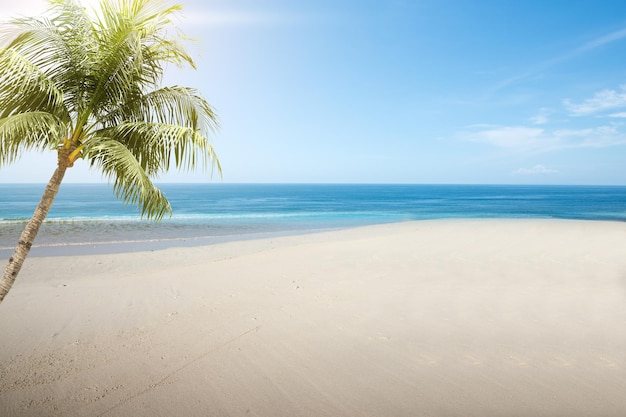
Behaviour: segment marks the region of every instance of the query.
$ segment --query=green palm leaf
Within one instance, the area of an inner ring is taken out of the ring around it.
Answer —
[[[64,105],[64,97],[63,93],[52,80],[47,77],[40,68],[29,61],[22,55],[11,49],[0,50],[0,83],[2,87],[0,91],[0,118],[25,112],[36,111],[45,111],[55,115],[61,119],[69,121],[70,117],[68,112]]]
[[[175,124],[188,127],[205,132],[214,131],[219,125],[216,114],[213,109],[199,94],[195,89],[174,86],[162,88],[146,94],[138,94],[134,97],[130,97],[130,101],[105,114],[100,121],[103,125],[114,126],[126,120],[133,121],[142,121]]]
[[[55,149],[64,132],[64,126],[56,117],[49,113],[43,112],[31,112],[16,114],[0,119],[0,167],[13,163],[24,151],[35,150]]]
[[[193,128],[170,124],[143,122],[127,122],[110,129],[105,130],[99,133],[123,143],[126,147],[137,159],[144,170],[152,177],[168,171],[173,164],[176,168],[184,170],[193,170],[199,165],[206,170],[209,165],[221,172],[221,168],[213,147],[207,138]],[[90,155],[92,147],[89,143],[85,148],[85,154]]]
[[[132,152],[121,143],[113,139],[102,138],[94,140],[95,144],[90,147],[89,151],[91,164],[99,169],[104,175],[112,180],[115,193],[124,203],[140,206],[142,216],[147,216],[159,220],[163,218],[166,214],[171,215],[171,207],[168,201],[159,189],[153,184],[145,170]]]
[[[81,157],[113,183],[114,193],[125,203],[139,206],[142,216],[158,220],[171,213],[170,203],[152,181],[172,167],[185,170],[212,167],[221,172],[221,167],[208,137],[218,125],[214,111],[197,90],[183,87],[162,87],[161,82],[167,64],[196,66],[176,36],[171,36],[172,16],[181,10],[180,5],[168,6],[161,0],[102,0],[94,18],[74,0],[50,0],[51,8],[49,17],[16,19],[0,27],[0,167],[13,162],[26,150],[51,150],[57,151],[58,165],[32,218],[25,229],[0,283],[0,302],[10,288],[51,205],[65,173]]]

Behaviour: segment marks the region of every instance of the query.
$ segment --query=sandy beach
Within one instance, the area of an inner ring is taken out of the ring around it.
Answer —
[[[86,256],[28,258],[16,284],[0,307],[0,416],[570,416],[625,416],[626,408],[626,223],[554,220],[447,220],[398,223],[339,231],[142,252]]]

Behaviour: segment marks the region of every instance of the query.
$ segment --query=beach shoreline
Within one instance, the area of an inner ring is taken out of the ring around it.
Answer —
[[[209,246],[232,242],[252,240],[268,239],[282,237],[320,233],[351,228],[351,227],[297,229],[218,235],[175,237],[164,237],[148,239],[114,241],[75,242],[61,243],[61,242],[38,244],[36,239],[28,257],[58,257],[103,255],[164,250],[176,248]],[[15,249],[7,245],[0,248],[0,259],[7,260]]]
[[[323,233],[359,228],[411,223],[421,223],[432,224],[454,222],[489,222],[493,221],[532,222],[548,221],[553,222],[591,222],[625,224],[626,222],[617,220],[544,218],[437,218],[413,220],[392,221],[354,225],[306,227],[244,233],[187,236],[181,237],[177,236],[139,239],[87,241],[79,242],[52,242],[39,243],[36,238],[28,257],[62,257],[103,255],[164,250],[178,248],[210,246],[239,241],[257,240]],[[8,260],[15,248],[6,238],[0,249],[0,261]]]
[[[116,200],[108,184],[67,184],[61,188],[50,213],[42,225],[31,252],[30,257],[105,253],[163,249],[169,246],[204,245],[236,240],[342,229],[370,225],[400,222],[445,219],[573,219],[607,221],[625,221],[626,187],[604,186],[440,185],[414,184],[163,184],[163,190],[172,204],[173,216],[158,222],[142,219],[136,210]],[[26,224],[39,200],[44,184],[0,184],[0,259],[9,259]]]
[[[20,416],[52,415],[147,416],[171,415],[408,416],[594,415],[615,416],[626,414],[626,334],[626,223],[570,220],[450,219],[403,222],[338,230],[123,253],[28,258],[10,294],[0,306],[0,330],[3,334],[0,355],[0,414]]]

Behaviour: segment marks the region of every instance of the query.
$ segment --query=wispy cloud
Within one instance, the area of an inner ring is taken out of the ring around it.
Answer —
[[[569,148],[600,148],[626,144],[626,133],[620,132],[617,125],[609,125],[585,129],[562,129],[550,130],[536,127],[520,126],[483,126],[477,126],[456,135],[462,140],[487,144],[495,147],[528,152],[547,152]]]
[[[535,125],[543,125],[547,123],[548,121],[548,119],[546,115],[542,114],[538,114],[530,118],[531,123]]]
[[[558,171],[554,169],[548,168],[543,165],[539,164],[529,168],[520,168],[512,172],[513,175],[542,175],[558,173]]]
[[[520,81],[533,77],[550,68],[557,65],[603,46],[626,38],[626,28],[622,28],[591,40],[577,47],[572,50],[540,62],[524,71],[501,81],[494,85],[491,90],[494,92]]]
[[[472,130],[465,131],[459,134],[462,139],[468,141],[488,144],[499,148],[532,149],[545,145],[546,133],[543,128],[538,128],[522,126],[491,126],[484,125],[480,126],[474,126]]]
[[[607,116],[611,117],[616,118],[626,118],[626,112],[619,112],[617,113],[610,114]]]
[[[626,38],[626,27],[597,38],[590,41],[584,44],[578,48],[573,52],[573,56],[592,50],[607,44]]]
[[[568,99],[563,100],[563,104],[572,116],[583,116],[611,109],[626,107],[626,85],[621,85],[619,91],[606,89],[596,93],[593,97],[586,100],[578,104],[573,103]]]
[[[538,113],[530,118],[530,122],[535,125],[543,125],[548,123],[548,118],[549,110],[545,108],[541,108]]]

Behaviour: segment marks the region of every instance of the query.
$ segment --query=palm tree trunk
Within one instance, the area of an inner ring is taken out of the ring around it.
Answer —
[[[60,156],[58,166],[47,185],[43,195],[33,215],[27,224],[23,232],[11,258],[10,259],[0,283],[0,303],[2,301],[12,286],[17,276],[38,232],[52,205],[68,166],[66,162],[62,161]]]

